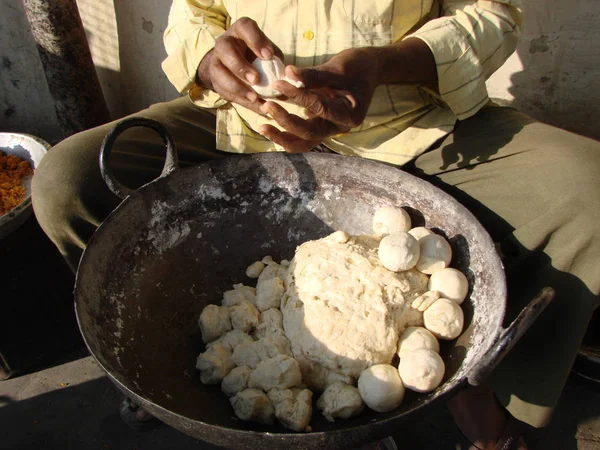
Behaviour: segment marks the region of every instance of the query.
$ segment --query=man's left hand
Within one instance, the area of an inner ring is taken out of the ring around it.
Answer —
[[[277,103],[269,101],[262,105],[261,112],[268,113],[285,131],[281,131],[270,125],[262,125],[258,132],[284,148],[289,152],[295,153],[308,152],[328,137],[349,131],[363,122],[375,90],[378,84],[376,64],[377,59],[370,48],[348,49],[338,54],[324,64],[303,70],[293,66],[286,66],[286,74],[289,78],[303,82],[306,88],[297,88],[284,81],[276,81],[272,86],[284,94],[284,98],[306,109],[307,119],[289,113]]]

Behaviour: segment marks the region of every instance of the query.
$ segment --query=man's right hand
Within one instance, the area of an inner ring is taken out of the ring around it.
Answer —
[[[232,24],[224,34],[217,38],[215,46],[202,60],[197,72],[198,79],[201,85],[215,91],[225,100],[236,103],[261,114],[260,107],[264,102],[249,85],[259,82],[260,75],[251,63],[256,57],[267,60],[276,55],[283,59],[282,53],[267,37],[252,18],[243,17]]]

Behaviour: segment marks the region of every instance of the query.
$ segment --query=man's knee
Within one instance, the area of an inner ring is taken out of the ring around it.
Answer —
[[[80,202],[81,194],[86,184],[99,177],[98,158],[98,153],[103,133],[96,130],[89,130],[65,139],[50,150],[42,160],[34,175],[32,185],[32,200],[36,218],[48,236],[56,243],[67,231],[67,223]]]

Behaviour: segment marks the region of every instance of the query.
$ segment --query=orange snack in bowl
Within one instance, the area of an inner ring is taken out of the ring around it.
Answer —
[[[30,163],[14,155],[6,154],[0,150],[0,215],[4,215],[23,201],[26,191],[22,182],[24,178],[33,174],[33,170]]]

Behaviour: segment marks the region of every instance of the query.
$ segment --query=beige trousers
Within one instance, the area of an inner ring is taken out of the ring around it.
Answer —
[[[557,402],[593,311],[597,307],[600,284],[600,143],[535,121],[511,109],[498,107],[482,110],[475,116],[459,123],[454,132],[432,149],[403,169],[427,180],[455,197],[474,213],[503,250],[509,288],[507,321],[511,320],[542,287],[551,286],[558,292],[555,300],[492,375],[492,383],[497,396],[515,417],[537,427],[546,425]],[[74,271],[87,241],[106,216],[118,205],[119,201],[107,188],[100,175],[97,162],[100,144],[112,123],[70,137],[51,149],[36,171],[33,184],[33,205],[38,220]],[[186,97],[174,101],[155,105],[133,116],[153,118],[165,125],[174,137],[182,166],[227,155],[215,149],[215,116],[209,111],[198,109]],[[162,143],[152,130],[136,128],[128,131],[118,140],[113,152],[111,165],[120,180],[131,187],[136,187],[156,177],[162,168],[164,152]]]

